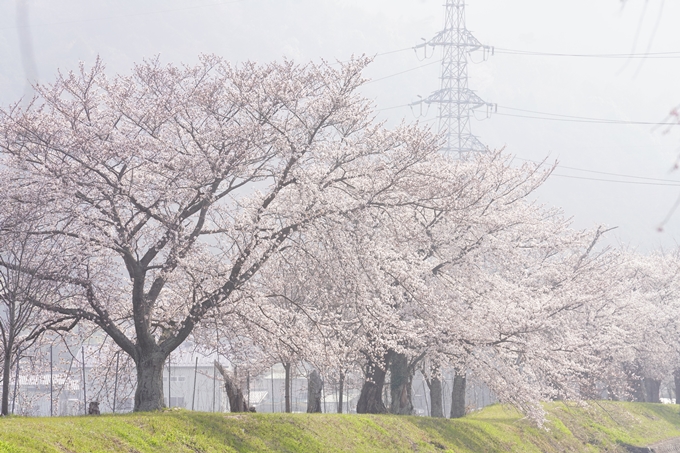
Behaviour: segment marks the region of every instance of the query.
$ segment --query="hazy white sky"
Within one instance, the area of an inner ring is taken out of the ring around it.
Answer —
[[[530,0],[469,0],[467,7],[468,27],[482,43],[494,46],[500,51],[483,63],[480,53],[471,57],[479,64],[470,64],[470,87],[486,100],[499,105],[498,113],[483,121],[473,121],[473,132],[491,147],[504,147],[520,159],[541,160],[547,156],[561,165],[538,195],[542,202],[562,207],[578,228],[602,223],[619,227],[613,240],[645,250],[659,246],[674,247],[680,239],[680,211],[659,234],[656,229],[680,195],[680,172],[670,172],[680,152],[680,131],[641,125],[544,120],[506,115],[542,116],[519,109],[569,116],[647,122],[663,121],[670,110],[680,103],[680,3],[661,0],[628,0],[624,7],[619,0],[582,0],[560,1]],[[111,72],[125,71],[136,61],[159,54],[167,62],[193,62],[199,53],[216,53],[231,61],[267,61],[286,57],[301,61],[346,59],[353,54],[377,54],[408,48],[435,34],[443,26],[443,0],[25,0],[29,13],[31,35],[40,81],[49,82],[58,69],[74,69],[80,59],[90,64],[99,53]],[[436,109],[420,112],[407,107],[390,108],[410,103],[438,88],[439,54],[425,61],[412,50],[377,56],[366,75],[376,80],[363,90],[376,104],[380,117],[393,124],[403,120],[435,125]],[[0,103],[5,106],[23,94],[25,74],[21,64],[15,0],[0,2]],[[573,54],[627,54],[633,52],[679,52],[664,58],[635,59],[516,55],[501,53],[500,49]],[[678,181],[671,183],[615,175],[627,175]],[[672,186],[610,182],[623,180]]]

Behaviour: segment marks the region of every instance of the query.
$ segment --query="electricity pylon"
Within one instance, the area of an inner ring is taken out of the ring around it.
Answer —
[[[442,152],[447,153],[457,153],[461,158],[472,152],[484,152],[489,149],[475,136],[471,133],[470,122],[472,111],[481,107],[493,108],[492,104],[487,103],[468,87],[468,54],[475,51],[483,50],[485,59],[488,51],[493,52],[493,48],[483,45],[466,29],[464,0],[446,0],[446,14],[444,30],[440,32],[432,39],[416,46],[416,50],[423,47],[427,53],[427,47],[441,47],[443,51],[441,78],[441,88],[426,98],[413,104],[439,104],[439,132],[444,134],[445,140]]]

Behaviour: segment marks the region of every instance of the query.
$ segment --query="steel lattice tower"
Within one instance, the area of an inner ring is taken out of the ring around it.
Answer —
[[[475,136],[471,133],[470,120],[473,110],[484,106],[488,107],[492,105],[487,103],[468,87],[468,54],[481,49],[485,51],[490,48],[482,45],[466,28],[464,0],[446,0],[445,28],[429,41],[421,44],[415,48],[440,47],[443,51],[440,89],[416,104],[439,104],[439,132],[444,134],[445,142],[441,152],[448,153],[457,153],[462,157],[471,152],[484,152],[489,149]]]

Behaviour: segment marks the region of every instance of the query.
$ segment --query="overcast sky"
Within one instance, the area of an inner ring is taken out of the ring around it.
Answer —
[[[560,166],[537,195],[543,203],[561,207],[578,228],[602,224],[619,227],[610,240],[643,250],[675,247],[680,239],[680,211],[666,224],[662,233],[656,231],[680,195],[680,172],[671,172],[680,152],[680,130],[648,125],[593,122],[587,118],[653,123],[664,121],[669,111],[680,102],[680,3],[661,0],[630,0],[624,5],[618,0],[468,0],[467,26],[481,42],[498,50],[484,62],[482,53],[471,55],[470,87],[488,102],[498,104],[498,112],[487,119],[483,110],[472,124],[473,132],[492,148],[504,147],[519,159],[559,161]],[[378,55],[365,74],[375,80],[365,86],[364,93],[375,102],[380,118],[393,125],[402,120],[436,127],[436,108],[422,111],[405,106],[438,88],[439,54],[417,54],[408,48],[431,37],[443,27],[443,0],[25,0],[29,27],[23,29],[31,37],[39,80],[49,83],[58,69],[75,69],[80,59],[89,65],[100,54],[111,73],[127,71],[133,63],[158,54],[166,62],[194,62],[198,53],[214,53],[234,62],[249,60],[264,62],[287,57],[298,61],[346,59],[361,54]],[[26,77],[21,58],[16,0],[0,2],[0,103],[4,106],[21,98]],[[648,59],[509,54],[507,49],[552,54],[613,54],[678,52]]]

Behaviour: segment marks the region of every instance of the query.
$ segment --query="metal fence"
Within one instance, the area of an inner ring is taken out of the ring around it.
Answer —
[[[35,356],[22,359],[13,376],[11,402],[12,413],[30,416],[69,416],[85,414],[90,401],[98,402],[101,413],[119,413],[132,411],[134,401],[135,369],[117,353],[110,363],[93,365],[89,361],[86,347],[80,347],[76,352],[52,348]],[[216,357],[184,355],[169,359],[163,373],[163,389],[166,406],[206,412],[228,412],[229,405],[222,377],[213,364]],[[283,412],[285,408],[285,373],[282,364],[276,364],[264,372],[253,376],[240,374],[238,381],[249,404],[258,412]],[[293,412],[307,412],[307,367],[293,368],[291,379],[291,408]],[[494,396],[485,385],[468,375],[466,394],[467,410],[474,410],[496,402]],[[430,416],[431,401],[428,388],[422,373],[416,372],[412,385],[412,399],[415,415]],[[355,413],[364,377],[352,374],[345,377],[342,391],[343,395],[342,413]],[[340,389],[337,379],[326,375],[322,395],[322,412],[337,413]],[[444,373],[442,379],[444,399],[443,408],[446,415],[450,413],[453,373]],[[385,404],[389,407],[389,372],[384,394]]]

